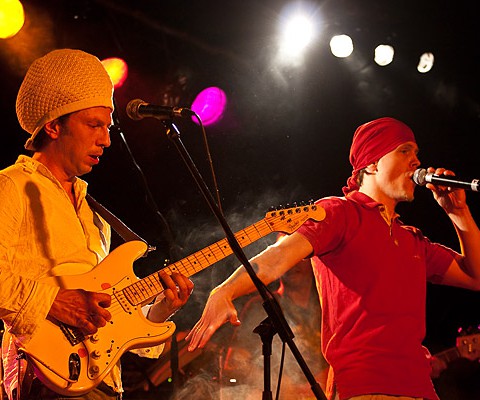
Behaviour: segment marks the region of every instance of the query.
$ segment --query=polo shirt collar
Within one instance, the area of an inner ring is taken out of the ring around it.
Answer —
[[[385,208],[384,204],[376,201],[367,195],[361,192],[357,191],[353,191],[344,196],[348,199],[368,209],[372,209],[377,208],[382,214],[385,219]],[[397,219],[400,215],[396,213],[393,215],[393,219]]]

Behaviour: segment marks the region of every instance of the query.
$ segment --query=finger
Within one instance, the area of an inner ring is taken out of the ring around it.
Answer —
[[[111,319],[111,313],[105,308],[111,306],[111,295],[104,293],[99,293],[95,292],[93,295],[93,300],[89,312],[92,315],[97,315],[108,321]]]
[[[173,273],[172,277],[175,282],[178,289],[178,295],[181,300],[186,301],[190,295],[193,290],[193,286],[194,286],[192,281],[183,275],[178,273]]]
[[[94,324],[92,321],[90,316],[86,317],[88,318],[81,319],[77,325],[77,326],[81,331],[83,333],[89,335],[96,333],[98,329]]]
[[[208,340],[208,338],[204,337],[205,333],[205,331],[198,326],[192,330],[189,334],[188,337],[190,341],[188,348],[189,351],[193,351],[198,348],[203,348]]]
[[[96,302],[98,303],[98,305],[104,308],[110,307],[111,303],[111,295],[110,295],[106,293],[95,293],[94,297]]]
[[[172,289],[165,289],[163,293],[165,301],[170,302],[168,303],[173,303],[178,297],[176,293],[176,289],[174,292]]]
[[[112,316],[110,312],[106,309],[102,307],[98,307],[90,314],[97,316],[101,318],[107,322],[111,320]]]
[[[165,289],[169,289],[177,291],[176,290],[176,284],[175,282],[169,274],[162,270],[163,271],[159,271],[158,276],[159,274],[159,278]]]
[[[238,318],[236,314],[235,315],[231,315],[228,321],[229,322],[234,326],[238,326],[241,325],[241,321]]]
[[[90,319],[94,326],[98,328],[103,327],[107,324],[107,319],[105,319],[102,315],[96,314],[95,315],[94,313],[90,315]]]

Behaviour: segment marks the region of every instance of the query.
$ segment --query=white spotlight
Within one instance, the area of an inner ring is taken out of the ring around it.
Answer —
[[[353,51],[353,42],[351,38],[347,35],[339,35],[333,36],[330,42],[330,48],[333,55],[340,58],[344,58],[351,55]]]
[[[428,52],[421,55],[417,69],[420,73],[424,73],[428,72],[432,69],[434,62],[434,56],[432,53]]]
[[[300,57],[311,42],[315,34],[315,29],[312,20],[307,15],[297,14],[289,18],[282,31],[280,47],[283,57],[293,59]]]
[[[389,64],[393,61],[394,54],[394,50],[392,46],[388,45],[380,45],[376,47],[375,52],[374,60],[377,64],[381,66],[385,66]]]

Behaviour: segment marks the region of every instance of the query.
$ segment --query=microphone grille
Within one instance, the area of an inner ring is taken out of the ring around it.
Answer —
[[[139,114],[138,110],[139,110],[140,105],[146,104],[143,100],[139,99],[134,99],[129,102],[126,107],[126,112],[129,118],[133,120],[140,120],[144,117],[143,116]]]
[[[426,173],[427,173],[426,169],[418,168],[414,173],[412,177],[412,178],[416,185],[422,186],[426,185],[427,181],[426,180]]]

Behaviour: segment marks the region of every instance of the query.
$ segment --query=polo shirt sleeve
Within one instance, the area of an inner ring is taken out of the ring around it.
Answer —
[[[299,228],[297,232],[304,236],[310,243],[314,250],[312,255],[319,256],[332,251],[342,244],[346,227],[346,201],[337,197],[330,197],[318,200],[315,204],[323,208],[326,214],[324,219],[321,221],[308,220]]]
[[[444,275],[454,259],[459,260],[462,256],[457,252],[441,244],[430,241],[419,229],[410,226],[406,226],[406,229],[410,230],[422,243],[426,266],[426,274],[428,282],[439,283],[442,281]]]

